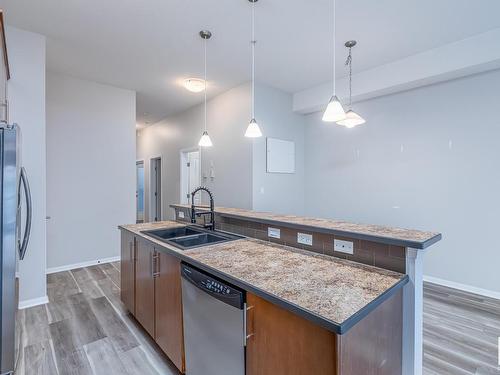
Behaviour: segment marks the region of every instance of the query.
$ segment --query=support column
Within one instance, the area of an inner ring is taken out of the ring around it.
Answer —
[[[403,374],[408,375],[422,375],[423,361],[423,257],[426,250],[419,250],[411,248],[406,248],[406,272],[409,277],[409,282],[405,285],[403,295]]]

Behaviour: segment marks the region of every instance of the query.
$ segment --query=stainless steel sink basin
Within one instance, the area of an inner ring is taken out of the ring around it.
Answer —
[[[185,227],[145,231],[141,232],[168,244],[172,245],[182,250],[186,250],[198,247],[204,246],[236,240],[242,238],[241,236],[231,234],[223,232],[206,230],[196,227],[189,226]]]
[[[144,231],[142,233],[160,240],[166,240],[178,237],[188,236],[202,233],[202,230],[188,226],[186,227],[179,227],[175,228],[159,229]]]

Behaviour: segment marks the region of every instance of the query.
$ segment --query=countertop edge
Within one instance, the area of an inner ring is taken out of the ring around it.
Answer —
[[[302,317],[328,330],[337,334],[342,335],[346,333],[355,325],[381,304],[391,297],[409,281],[408,275],[406,275],[383,293],[341,323],[335,322],[291,302],[285,300],[281,298],[225,273],[197,261],[177,251],[170,248],[166,245],[160,245],[154,239],[142,233],[138,233],[119,224],[118,229],[124,230],[149,242],[156,247],[164,250],[170,255],[174,256],[182,261],[209,273],[221,279],[258,296],[273,304],[277,305]]]
[[[270,224],[278,224],[295,229],[300,229],[309,230],[313,229],[318,232],[342,236],[357,239],[370,241],[390,245],[407,247],[422,250],[429,247],[442,239],[442,234],[438,233],[424,241],[415,241],[383,236],[372,235],[368,234],[350,231],[346,231],[303,224],[292,223],[285,221],[275,220],[264,218],[258,218],[241,214],[229,213],[218,211],[216,206],[215,213],[225,217],[241,219],[242,218],[248,221]],[[186,208],[186,206],[181,204],[171,204],[170,208]]]

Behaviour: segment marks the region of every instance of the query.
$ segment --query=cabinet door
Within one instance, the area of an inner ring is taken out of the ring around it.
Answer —
[[[266,375],[270,374],[277,375],[336,375],[336,335],[324,329],[293,313],[283,309],[256,296],[248,293],[247,298],[247,334],[250,336],[247,341],[246,356],[246,375]]]
[[[154,337],[154,315],[155,311],[154,292],[154,268],[155,254],[154,247],[146,241],[137,238],[136,259],[136,270],[135,289],[136,293],[135,306],[135,317],[149,334]]]
[[[121,235],[121,270],[120,274],[121,278],[121,299],[127,309],[134,315],[135,313],[135,238],[132,234],[122,230]]]
[[[184,362],[183,326],[182,313],[180,260],[170,255],[159,253],[157,268],[159,273],[155,281],[155,320],[156,324],[155,333],[155,340],[160,347],[181,372],[185,372]]]

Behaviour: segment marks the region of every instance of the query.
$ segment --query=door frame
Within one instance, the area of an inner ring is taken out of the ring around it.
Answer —
[[[152,208],[153,206],[152,202],[155,202],[156,200],[153,195],[153,191],[152,187],[153,183],[153,178],[154,174],[152,173],[153,163],[154,160],[160,160],[160,211],[158,217],[159,221],[161,221],[163,216],[163,205],[164,195],[162,191],[164,185],[163,160],[163,156],[160,155],[156,156],[151,156],[149,159],[149,177],[148,206],[149,210],[148,214],[150,222],[154,222],[154,217]]]
[[[199,172],[199,180],[201,185],[202,179],[202,151],[200,146],[195,146],[188,148],[184,148],[179,151],[180,169],[180,187],[179,191],[180,193],[179,198],[180,198],[179,202],[182,203],[186,197],[188,192],[187,191],[185,182],[186,176],[184,166],[187,161],[187,154],[191,152],[198,151],[199,155],[199,161],[200,165]],[[190,204],[189,199],[188,200],[188,204]]]
[[[144,170],[143,180],[144,178],[143,185],[144,190],[143,193],[143,222],[146,222],[146,194],[147,196],[146,187],[146,160],[144,159],[136,159],[136,222],[137,220],[137,215],[138,209],[137,204],[138,200],[137,177],[137,165],[141,162]]]

